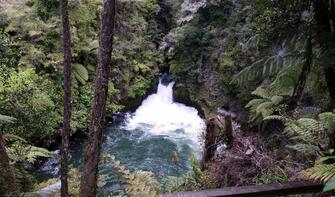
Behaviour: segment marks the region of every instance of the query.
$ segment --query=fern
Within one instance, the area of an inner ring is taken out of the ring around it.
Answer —
[[[269,77],[276,75],[281,71],[287,68],[291,67],[295,67],[303,64],[305,60],[303,56],[303,53],[301,49],[305,47],[306,43],[306,38],[302,35],[300,36],[296,36],[290,39],[283,41],[282,45],[280,50],[275,51],[276,54],[267,56],[255,62],[250,66],[245,68],[237,74],[234,78],[233,83],[242,84],[248,81],[252,81],[257,79]]]
[[[16,143],[10,145],[9,147],[6,147],[7,152],[10,158],[15,162],[26,162],[33,163],[40,157],[57,157],[57,154],[51,152],[46,149],[30,145],[25,144],[21,142],[14,142]]]
[[[265,118],[273,114],[277,105],[278,105],[282,102],[283,98],[282,96],[276,95],[272,96],[271,90],[268,88],[261,86],[256,89],[256,90],[251,93],[254,95],[259,97],[261,98],[257,98],[250,101],[249,102],[245,107],[248,108],[251,113],[251,117],[250,121],[258,123],[258,121],[262,121]]]
[[[121,165],[120,161],[116,160],[115,156],[108,155],[108,156],[111,160],[113,165],[118,172],[121,173],[123,179],[125,179],[127,186],[126,192],[128,196],[132,196],[145,197],[149,196],[152,197],[159,196],[158,192],[157,194],[158,188],[158,183],[154,176],[152,172],[144,171],[139,171],[131,172],[124,167],[126,166]]]
[[[283,122],[287,122],[288,120],[286,117],[278,115],[272,115],[265,117],[263,120],[263,121],[268,120],[278,120]]]
[[[49,151],[46,149],[34,146],[27,144],[27,141],[20,137],[16,135],[10,134],[6,134],[3,136],[6,143],[6,150],[10,159],[14,161],[15,162],[26,162],[33,163],[40,157],[57,157],[58,155]]]
[[[323,125],[320,121],[310,118],[302,118],[297,120],[293,120],[289,118],[282,116],[274,115],[270,115],[262,120],[278,120],[283,122],[285,126],[283,132],[290,140],[293,144],[285,146],[289,148],[293,149],[299,152],[303,152],[306,154],[314,154],[320,150],[319,145],[328,144],[328,140],[322,135],[326,133]]]
[[[167,193],[185,191],[192,191],[204,189],[213,189],[218,187],[219,186],[215,176],[208,171],[206,169],[205,171],[201,170],[201,166],[197,158],[193,155],[190,159],[190,161],[192,165],[192,171],[185,174],[180,177],[173,177],[171,176],[166,178],[162,180],[161,185],[161,192],[163,193]]]
[[[323,191],[329,191],[335,189],[335,164],[321,164],[323,165],[318,165],[311,168],[305,170],[301,172],[300,173],[301,176],[316,180],[319,180],[325,183],[325,187],[324,187]]]
[[[334,132],[335,130],[335,113],[331,112],[324,112],[326,113],[322,113],[318,115],[319,118],[322,124],[326,130],[330,133]]]
[[[0,113],[0,121],[9,123],[13,123],[16,119],[12,117],[4,115],[1,115]]]
[[[88,70],[83,65],[79,64],[73,64],[72,67],[73,73],[75,77],[75,79],[79,81],[81,84],[85,85],[89,77],[88,74]]]

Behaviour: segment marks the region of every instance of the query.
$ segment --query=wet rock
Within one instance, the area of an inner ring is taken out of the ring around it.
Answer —
[[[166,86],[170,83],[173,82],[174,79],[172,74],[168,73],[164,73],[160,74],[160,79],[162,84]]]

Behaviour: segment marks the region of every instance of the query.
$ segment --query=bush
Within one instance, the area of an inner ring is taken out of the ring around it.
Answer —
[[[6,125],[1,125],[0,127],[3,132],[17,135],[29,141],[30,143],[35,144],[44,139],[46,143],[50,143],[57,132],[56,128],[58,128],[61,121],[61,117],[59,108],[55,103],[59,98],[59,94],[55,89],[55,85],[48,80],[37,75],[33,69],[27,69],[12,72],[10,76],[7,80],[0,79],[0,108],[1,112],[17,118],[14,124]]]

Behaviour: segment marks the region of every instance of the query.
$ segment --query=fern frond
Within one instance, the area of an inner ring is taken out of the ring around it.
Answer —
[[[311,134],[315,134],[322,130],[320,123],[316,120],[311,118],[302,118],[298,120],[297,119],[297,123],[299,127],[305,130],[310,132]]]
[[[271,99],[271,92],[269,90],[262,86],[258,87],[250,94],[263,98],[264,99]]]
[[[318,115],[319,118],[321,123],[328,132],[335,132],[335,113],[329,112],[324,112],[326,113],[322,113]]]
[[[288,121],[286,117],[278,115],[272,115],[268,116],[263,119],[264,121],[267,120],[278,120],[283,122],[284,124],[287,120]]]
[[[296,143],[298,144],[290,145],[286,145],[287,148],[300,152],[302,152],[307,155],[313,154],[314,153],[318,151],[319,151],[319,147],[316,145],[310,144]]]
[[[335,174],[335,164],[321,164],[323,165],[318,165],[311,168],[305,170],[300,173],[302,176],[316,180],[320,180],[324,182],[326,182],[330,180]]]
[[[314,137],[313,136],[309,130],[306,130],[300,127],[296,124],[292,122],[290,123],[288,123],[284,129],[283,133],[289,137],[291,138],[296,137],[299,139],[305,141],[313,141]]]
[[[0,114],[0,121],[4,122],[13,123],[16,119],[12,117]]]
[[[283,101],[283,96],[274,96],[270,98],[272,99],[271,100],[274,105],[276,105]]]
[[[254,99],[250,101],[249,102],[245,107],[248,108],[252,108],[250,109],[255,111],[258,105],[262,103],[267,101],[267,99]],[[253,108],[255,105],[256,107],[253,109]]]
[[[273,111],[274,111],[272,107],[273,105],[273,103],[271,102],[265,102],[259,105],[258,106],[256,109],[256,115],[262,115],[263,118],[268,117],[266,116],[272,115]]]
[[[29,162],[30,163],[34,163],[38,157],[52,157],[57,158],[58,155],[49,151],[46,149],[30,145],[22,144],[21,142],[17,142],[6,148],[8,154],[11,159],[16,162],[21,161]]]
[[[4,134],[3,137],[5,141],[20,141],[25,143],[28,142],[24,139],[16,135],[12,134]]]
[[[113,155],[114,156],[107,155],[107,157],[111,158],[113,165],[118,171],[120,174],[121,172],[122,178],[126,181],[128,186],[126,190],[127,194],[130,196],[135,196],[142,197],[151,196],[153,197],[158,196],[157,190],[158,186],[158,182],[155,178],[153,173],[152,172],[144,171],[140,170],[140,171],[131,172],[124,167],[126,166],[121,165],[120,161],[116,160],[115,156]]]

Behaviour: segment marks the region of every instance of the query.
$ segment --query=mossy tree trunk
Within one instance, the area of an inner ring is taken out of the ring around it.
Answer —
[[[64,73],[64,98],[63,102],[64,108],[63,122],[62,133],[61,161],[61,197],[69,197],[68,184],[68,168],[69,136],[71,128],[70,129],[71,113],[71,61],[72,57],[71,50],[71,42],[70,29],[68,13],[68,0],[62,0],[61,3],[62,18],[63,42],[64,64],[63,75]]]
[[[95,88],[95,92],[94,97],[92,108],[91,121],[89,129],[89,135],[88,144],[85,152],[85,162],[81,179],[80,188],[80,197],[93,197],[96,193],[96,189],[98,166],[100,154],[100,148],[102,139],[102,135],[105,124],[106,105],[108,89],[108,84],[110,72],[111,57],[112,49],[114,27],[115,15],[115,0],[104,0],[103,11],[101,25],[101,31],[99,45],[99,49],[98,66],[96,70]]]
[[[291,109],[291,110],[295,108],[302,97],[304,88],[306,84],[307,78],[310,72],[313,59],[313,58],[312,37],[310,35],[307,39],[307,43],[305,53],[305,61],[302,68],[301,72],[299,76],[298,81],[295,87],[292,95],[290,104],[289,109]]]
[[[1,164],[0,170],[2,171],[1,173],[4,177],[5,182],[8,195],[8,196],[15,197],[19,197],[19,193],[17,189],[15,181],[15,177],[14,172],[10,164],[10,160],[5,148],[4,137],[3,139],[3,135],[0,131],[0,166]]]

